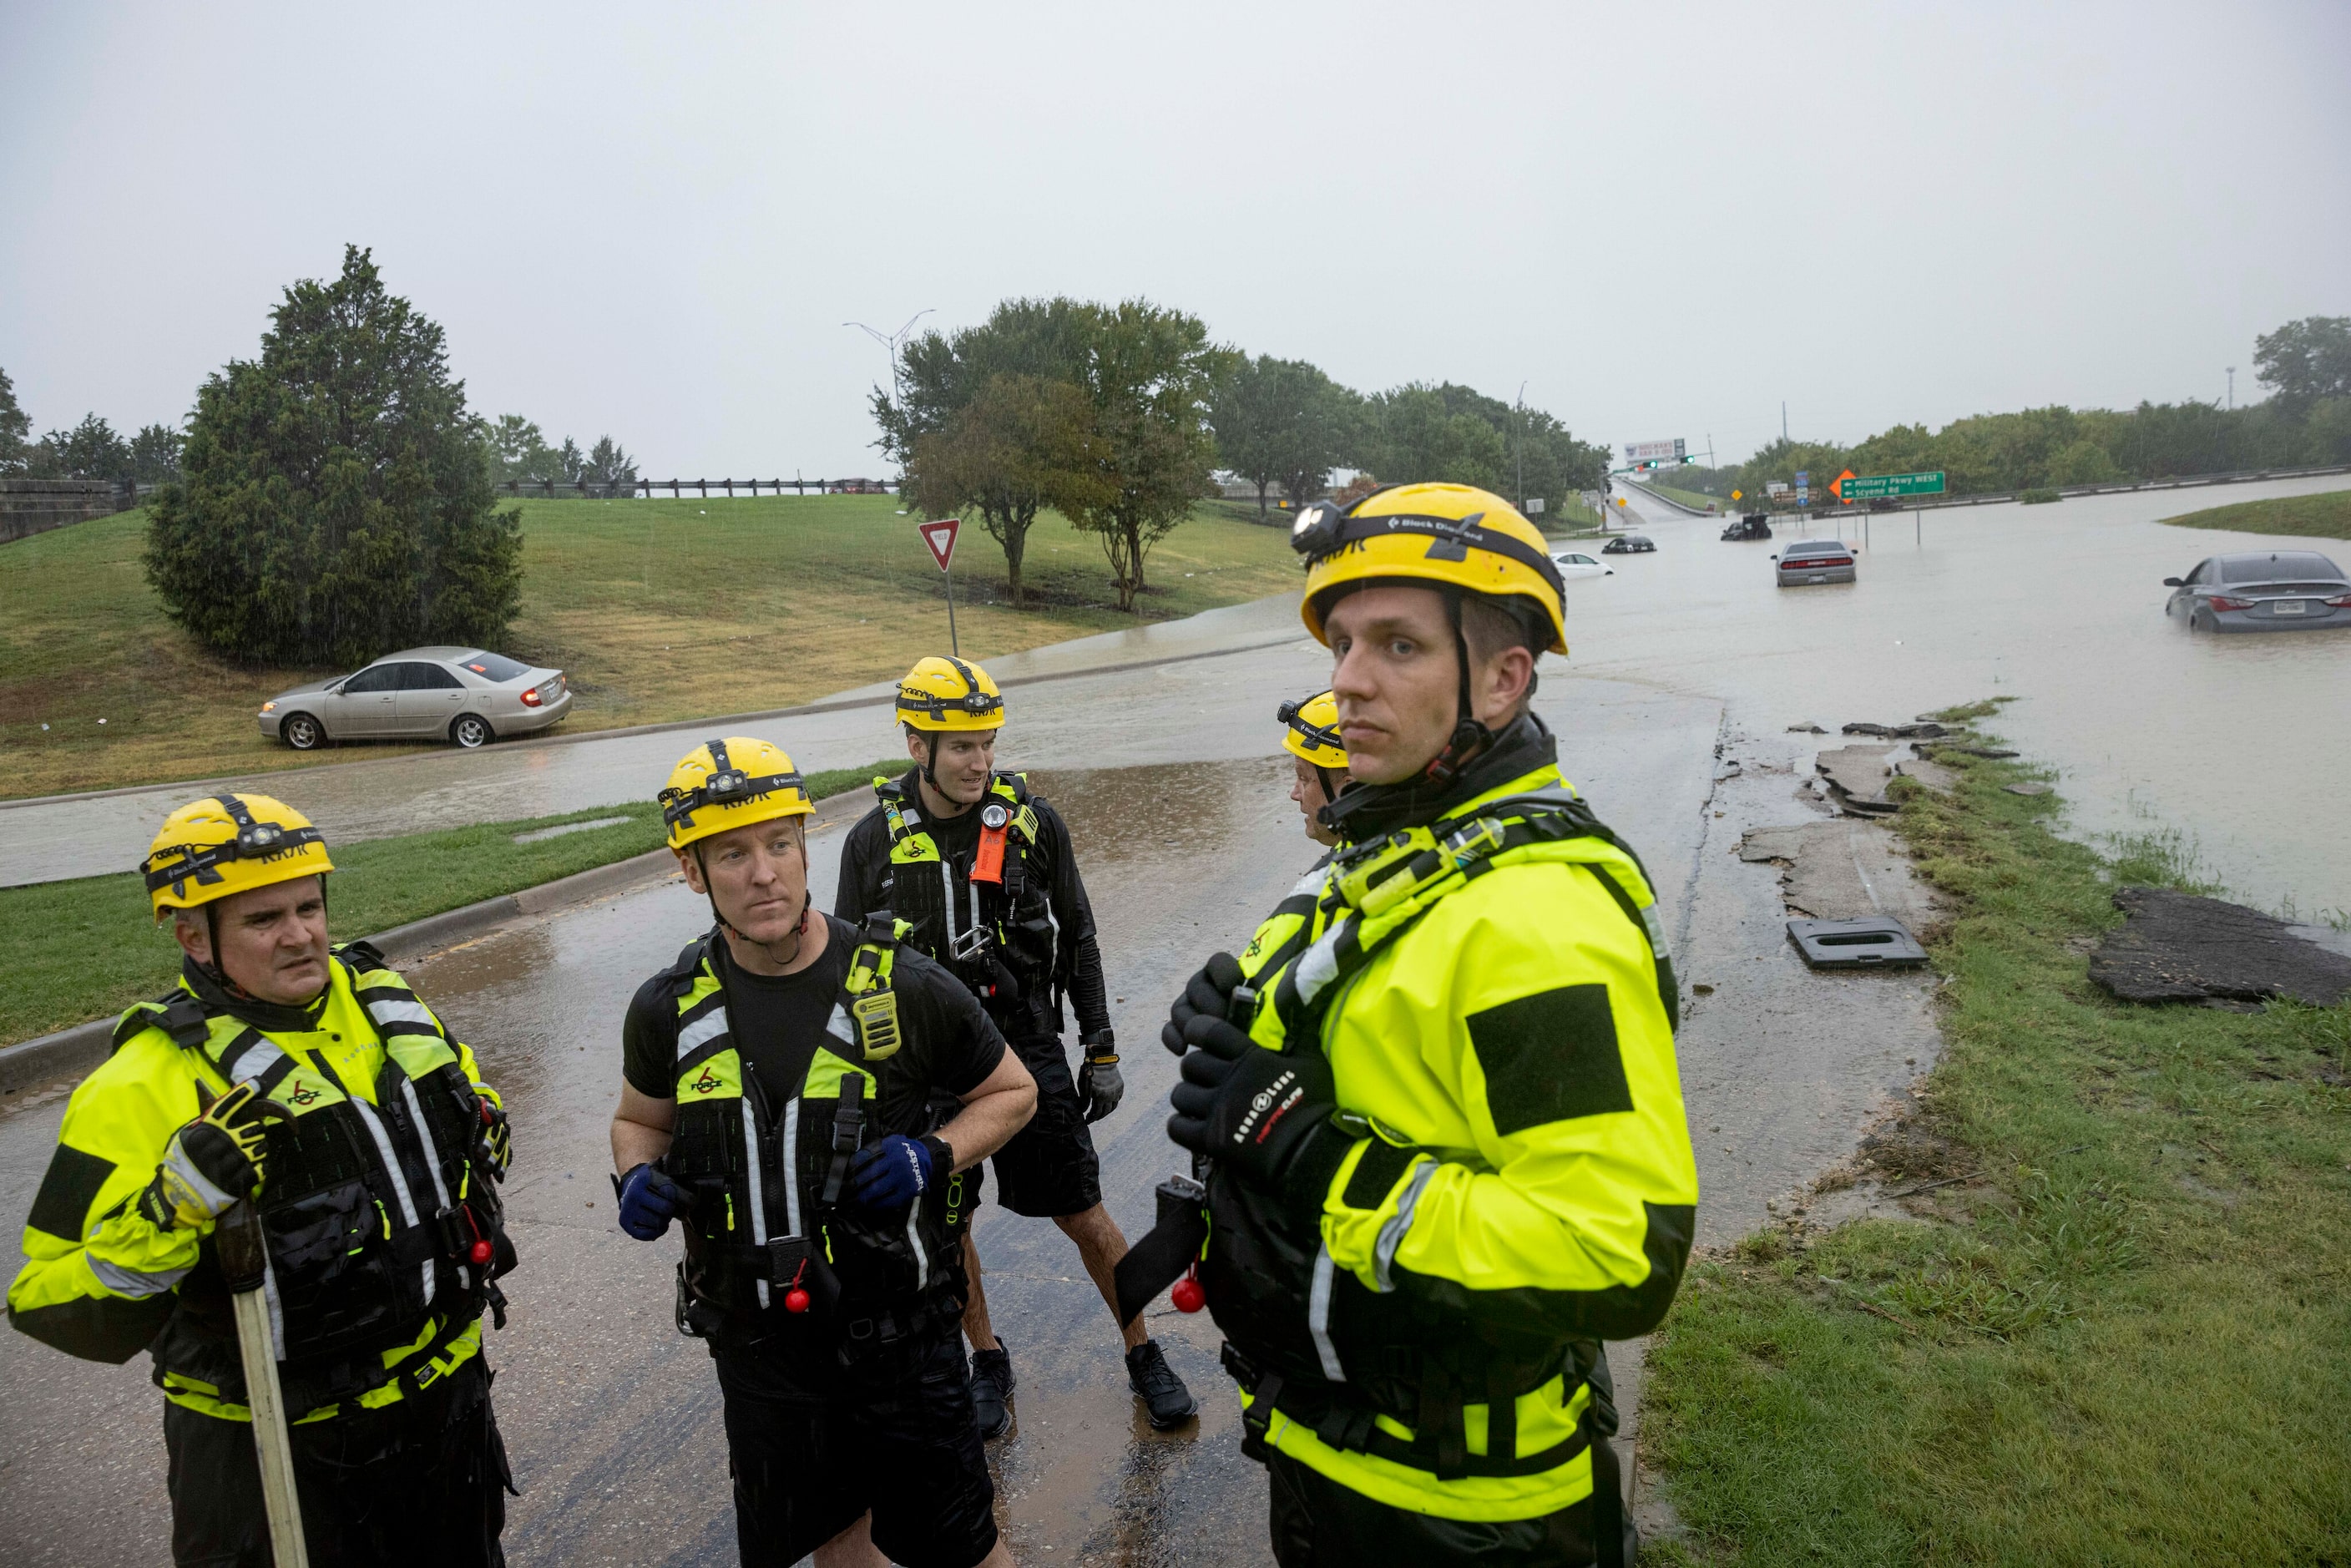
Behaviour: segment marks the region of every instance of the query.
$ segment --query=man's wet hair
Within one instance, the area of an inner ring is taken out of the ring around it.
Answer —
[[[1549,626],[1541,620],[1540,612],[1518,598],[1499,600],[1489,596],[1465,594],[1460,598],[1461,632],[1473,661],[1481,665],[1512,647],[1524,647],[1538,662],[1549,642]],[[1513,718],[1523,713],[1535,692],[1538,677],[1531,670],[1528,685],[1510,716]]]

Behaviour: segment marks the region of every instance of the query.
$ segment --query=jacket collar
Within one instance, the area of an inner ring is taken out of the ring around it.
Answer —
[[[330,955],[329,983],[310,1003],[298,1007],[270,1004],[224,986],[191,958],[183,956],[182,980],[209,1011],[225,1013],[265,1033],[297,1033],[316,1031],[333,987],[333,975],[340,961]]]
[[[1350,842],[1361,844],[1399,830],[1428,824],[1472,800],[1542,768],[1557,766],[1556,738],[1531,710],[1497,736],[1491,745],[1447,786],[1440,789],[1417,777],[1387,786],[1352,785],[1326,810],[1326,817]]]

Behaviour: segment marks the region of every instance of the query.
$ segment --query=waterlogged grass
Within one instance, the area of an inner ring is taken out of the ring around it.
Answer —
[[[1896,820],[1925,875],[1953,895],[1962,913],[1935,946],[1948,1047],[1907,1124],[1882,1144],[1875,1176],[1917,1218],[1764,1232],[1697,1267],[1650,1354],[1643,1449],[1665,1472],[1688,1533],[1660,1554],[1680,1563],[2022,1565],[2351,1562],[2351,1430],[2340,1410],[2351,1363],[2351,1009],[2275,1005],[2258,1014],[2117,1004],[2086,981],[2086,953],[2118,919],[2110,894],[2126,881],[2199,885],[2191,847],[2176,836],[2144,836],[2106,857],[2049,831],[2056,798],[2006,795],[2030,768],[1943,754],[1962,778],[1952,798],[1913,797]]]
[[[545,817],[329,846],[337,870],[329,883],[330,929],[338,940],[349,940],[660,848],[664,838],[657,807],[647,800]],[[110,1014],[169,988],[181,957],[168,926],[155,926],[141,877],[127,873],[0,889],[0,948],[8,953],[6,986],[0,988],[0,1046]],[[890,763],[810,774],[807,786],[817,799],[862,787]],[[620,822],[522,844],[516,835],[556,825],[617,817]]]
[[[632,501],[522,500],[526,575],[521,611],[500,651],[567,670],[576,700],[562,727],[569,732],[782,707],[893,675],[949,641],[945,581],[893,497],[834,497]],[[163,616],[140,566],[147,516],[143,509],[62,528],[0,548],[0,747],[10,761],[0,796],[21,796],[298,768],[438,747],[377,744],[297,754],[259,733],[258,703],[303,680],[343,671],[245,666],[207,655]],[[965,654],[982,659],[1136,622],[1113,608],[1108,569],[1097,542],[1048,513],[1029,534],[1025,576],[1032,609],[1010,609],[1002,550],[976,523],[967,526],[956,553],[956,626]],[[1295,589],[1301,577],[1285,532],[1206,507],[1150,552],[1139,616],[1158,621]]]
[[[2304,496],[2272,498],[2210,508],[2160,520],[2172,526],[2235,531],[2252,534],[2351,539],[2351,489]]]

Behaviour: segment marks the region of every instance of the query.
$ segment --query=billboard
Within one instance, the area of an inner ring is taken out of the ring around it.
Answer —
[[[1626,444],[1625,447],[1626,462],[1670,459],[1679,460],[1686,455],[1685,442],[1681,437],[1667,441],[1656,441]]]

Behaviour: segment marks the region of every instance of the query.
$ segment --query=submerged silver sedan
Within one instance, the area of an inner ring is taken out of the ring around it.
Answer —
[[[2331,559],[2313,550],[2229,553],[2202,561],[2185,578],[2167,578],[2163,583],[2174,590],[2165,607],[2167,615],[2185,616],[2190,630],[2214,632],[2264,632],[2351,627],[2351,581]]]
[[[1851,548],[1842,541],[1816,539],[1793,542],[1776,554],[1775,581],[1781,587],[1831,583],[1851,583],[1856,580],[1855,557]]]
[[[461,747],[475,748],[498,738],[542,731],[564,717],[572,700],[563,671],[530,665],[494,653],[464,647],[433,646],[406,650],[384,657],[345,677],[299,686],[263,704],[257,718],[262,734],[298,750],[313,749],[331,740],[444,738]]]

